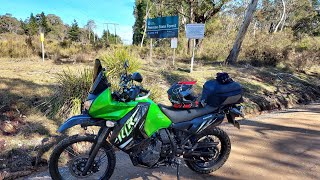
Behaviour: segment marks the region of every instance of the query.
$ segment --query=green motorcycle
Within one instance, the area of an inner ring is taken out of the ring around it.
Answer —
[[[235,119],[236,116],[242,116],[240,107],[235,105],[236,101],[232,102],[228,99],[218,107],[213,107],[208,105],[200,108],[186,109],[174,109],[174,108],[155,103],[149,98],[150,92],[142,87],[134,84],[141,83],[143,78],[140,73],[128,74],[126,69],[130,66],[127,61],[124,65],[125,73],[121,74],[120,91],[112,93],[110,90],[110,85],[99,60],[95,60],[93,84],[86,100],[83,104],[81,115],[74,116],[67,120],[59,127],[58,132],[62,132],[74,126],[79,125],[85,129],[90,126],[97,126],[99,129],[97,135],[91,134],[70,136],[61,141],[54,149],[51,155],[49,163],[49,171],[51,176],[54,180],[59,179],[109,179],[112,175],[115,168],[116,161],[114,149],[118,149],[128,154],[134,166],[141,166],[149,168],[172,165],[177,167],[177,177],[179,174],[179,166],[180,162],[178,157],[182,157],[189,168],[198,173],[205,174],[210,173],[220,168],[227,160],[231,150],[231,145],[230,140],[227,134],[217,126],[221,124],[225,116],[227,116],[228,121],[239,128],[239,124]]]

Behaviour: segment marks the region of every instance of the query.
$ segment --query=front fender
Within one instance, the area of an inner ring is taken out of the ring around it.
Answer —
[[[88,115],[76,115],[78,116],[74,116],[68,119],[59,127],[58,132],[61,133],[70,128],[74,126],[86,123],[87,124],[93,124],[97,121],[93,119]]]

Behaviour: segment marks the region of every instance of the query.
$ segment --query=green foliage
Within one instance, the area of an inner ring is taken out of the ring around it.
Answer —
[[[135,20],[136,18],[133,28],[133,44],[135,45],[139,45],[141,42],[143,35],[144,31],[145,19],[147,4],[148,3],[147,0],[136,0],[134,12]]]
[[[81,103],[86,97],[90,89],[92,82],[92,69],[86,69],[79,72],[65,71],[57,75],[58,85],[52,97],[47,101],[46,106],[50,108],[46,111],[48,111],[50,116],[53,117],[66,118],[72,115],[80,113],[80,109]],[[124,49],[120,48],[121,49],[115,49],[102,54],[100,58],[103,62],[103,66],[106,66],[108,79],[112,82],[113,86],[116,87],[119,79],[120,73],[124,71],[123,64],[126,59],[129,61],[130,66],[128,70],[129,72],[133,72],[138,70],[140,66],[139,60],[135,54],[131,53]]]
[[[65,39],[65,35],[67,34],[67,28],[64,24],[60,17],[52,14],[49,14],[46,16],[48,24],[48,28],[50,29],[50,32],[48,32],[47,37],[49,38],[58,40],[63,41],[61,40]]]
[[[7,32],[11,33],[15,33],[19,34],[23,33],[23,31],[20,26],[20,22],[15,18],[10,15],[12,14],[6,14],[2,16],[0,16],[0,33],[7,33]]]
[[[105,47],[109,47],[111,43],[112,44],[123,44],[123,43],[120,36],[113,34],[108,31],[104,30],[102,35],[101,40]]]
[[[137,71],[140,67],[140,60],[138,55],[133,52],[130,52],[123,48],[116,48],[105,52],[100,55],[99,59],[102,60],[103,64],[107,69],[107,75],[111,78],[118,78],[120,75],[124,70],[123,65],[126,60],[130,61],[129,62],[129,65],[128,72],[132,73],[133,72]]]
[[[35,35],[36,34],[37,34],[39,26],[38,25],[36,19],[33,14],[34,13],[31,13],[27,26],[27,34],[31,36]]]
[[[44,13],[45,12],[42,12],[39,17],[39,23],[38,23],[41,28],[42,31],[46,34],[51,31],[50,30],[47,20],[47,18]]]
[[[76,20],[73,21],[75,22],[73,22],[69,31],[68,34],[69,39],[73,41],[79,41],[80,39],[80,30],[78,24]]]
[[[306,17],[299,20],[292,28],[295,36],[301,36],[301,34],[307,34],[313,36],[320,36],[320,15],[314,15],[312,16]]]
[[[57,80],[58,84],[56,88],[52,97],[48,100],[46,104],[49,108],[48,111],[50,116],[60,118],[66,118],[80,113],[81,102],[84,101],[90,89],[92,82],[92,69],[85,69],[76,73],[69,70],[61,73],[57,74]]]

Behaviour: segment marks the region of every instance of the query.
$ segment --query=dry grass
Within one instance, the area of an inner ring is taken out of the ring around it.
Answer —
[[[298,103],[305,103],[320,96],[320,76],[319,67],[312,67],[308,72],[295,72],[285,71],[280,68],[271,67],[267,68],[263,67],[259,68],[248,65],[243,65],[236,67],[230,67],[222,66],[218,63],[214,64],[204,64],[202,60],[196,59],[193,73],[188,73],[189,67],[189,59],[179,59],[174,67],[169,56],[167,59],[154,59],[151,61],[144,59],[138,59],[141,65],[139,70],[144,78],[143,86],[152,90],[152,98],[157,102],[169,104],[166,91],[172,83],[182,80],[198,80],[197,84],[194,88],[197,94],[201,93],[203,83],[208,80],[215,78],[216,72],[228,72],[234,80],[239,81],[244,86],[245,98],[244,104],[247,108],[247,112],[253,113],[262,110],[268,110],[289,107],[293,104]],[[25,122],[16,135],[6,135],[1,137],[0,140],[5,140],[6,144],[5,149],[2,153],[8,152],[13,149],[29,149],[30,153],[35,153],[34,148],[43,143],[44,138],[51,137],[57,135],[56,130],[62,122],[60,120],[48,118],[39,107],[43,101],[51,97],[57,86],[58,82],[58,78],[57,74],[70,71],[70,74],[78,74],[79,70],[91,67],[92,63],[81,64],[57,64],[52,61],[46,61],[43,63],[38,59],[0,59],[0,107],[7,105],[18,109],[26,118]],[[77,127],[71,133],[77,133],[82,130]],[[42,157],[46,158],[49,154],[48,152]]]
[[[7,105],[16,107],[21,113],[26,116],[26,124],[16,136],[5,136],[0,138],[6,140],[6,150],[8,150],[19,147],[33,147],[39,143],[45,137],[56,134],[56,130],[59,124],[59,123],[47,118],[38,108],[43,101],[45,99],[51,96],[57,82],[57,73],[68,70],[73,71],[89,66],[81,64],[74,65],[72,64],[58,65],[50,61],[41,62],[41,59],[31,59],[27,60],[17,59],[0,59],[0,107]]]

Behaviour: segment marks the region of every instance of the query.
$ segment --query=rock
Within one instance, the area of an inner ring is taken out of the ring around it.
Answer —
[[[13,124],[12,125],[10,121],[6,121],[0,124],[0,128],[4,133],[5,134],[11,135],[17,133],[17,130]]]
[[[0,151],[4,150],[6,146],[6,141],[4,139],[0,139]]]

